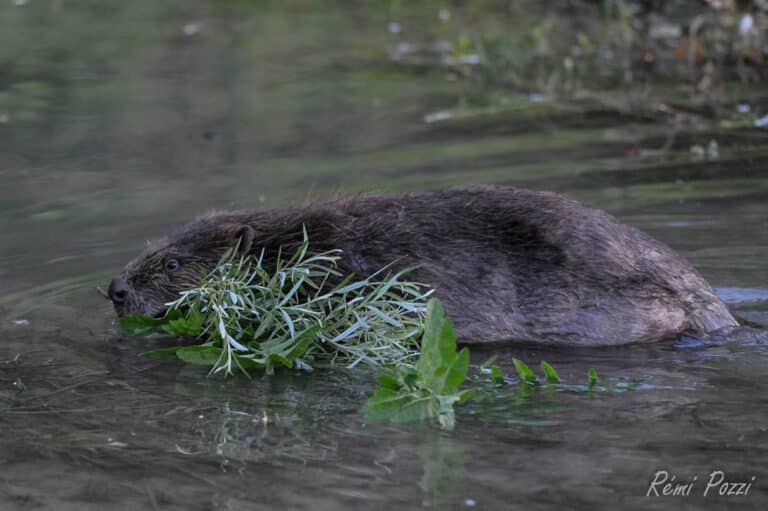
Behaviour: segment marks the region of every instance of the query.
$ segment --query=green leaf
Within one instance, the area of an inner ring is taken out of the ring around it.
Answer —
[[[169,321],[167,324],[162,325],[161,330],[169,334],[177,337],[181,337],[187,335],[184,333],[188,330],[187,324],[187,320],[183,318]]]
[[[496,355],[491,356],[491,357],[481,364],[480,369],[483,370],[488,370],[493,368],[497,357]]]
[[[131,334],[144,336],[161,331],[163,326],[167,323],[166,318],[155,318],[143,315],[135,315],[133,316],[126,316],[120,317],[118,321],[121,328]]]
[[[444,316],[444,312],[439,300],[433,299],[428,302],[424,333],[422,337],[421,355],[417,364],[416,370],[424,387],[429,389],[437,395],[448,395],[454,393],[460,384],[465,380],[469,361],[469,352],[465,347],[460,353],[456,354],[456,341],[452,321]]]
[[[541,360],[540,366],[544,374],[547,383],[554,384],[559,384],[561,380],[560,379],[558,374],[552,366],[548,362]]]
[[[469,350],[465,346],[459,353],[457,357],[454,352],[453,362],[449,367],[442,381],[442,385],[437,389],[439,394],[452,394],[456,392],[458,388],[465,380],[469,365]],[[455,351],[455,343],[454,348]]]
[[[434,415],[432,400],[413,393],[404,394],[388,388],[379,388],[368,400],[363,409],[363,413],[367,418],[375,420],[387,420],[395,422],[405,422],[422,421]]]
[[[185,362],[193,364],[210,366],[215,364],[221,355],[222,349],[215,346],[204,345],[202,346],[194,346],[180,347],[176,349],[176,356]]]
[[[273,375],[275,366],[276,363],[288,368],[293,368],[293,361],[287,357],[279,354],[271,354],[266,357],[265,371],[267,375]]]
[[[419,373],[413,368],[403,366],[399,368],[398,374],[404,386],[414,390],[417,386],[419,381]]]
[[[179,319],[183,317],[182,313],[176,309],[169,309],[164,316],[160,318],[156,318],[144,315],[133,315],[120,317],[118,321],[121,328],[132,334],[144,336],[164,331],[164,327],[170,322]]]
[[[310,346],[314,343],[321,328],[318,324],[301,333],[296,340],[293,347],[290,352],[291,359],[302,358],[306,354]]]
[[[427,303],[427,315],[421,343],[421,354],[415,368],[400,367],[395,375],[385,374],[380,377],[378,389],[369,398],[362,412],[369,418],[402,422],[437,418],[439,425],[445,429],[453,429],[455,422],[454,405],[469,399],[470,391],[458,391],[459,386],[465,381],[469,365],[469,351],[466,347],[456,353],[456,341],[452,322],[444,316],[443,308],[439,301],[432,299]]]
[[[403,386],[394,375],[384,372],[379,377],[379,388],[392,390],[397,392]]]
[[[490,370],[491,374],[491,380],[494,384],[499,385],[503,385],[506,383],[504,379],[502,371],[496,366],[492,366]]]
[[[598,381],[598,376],[597,371],[593,368],[589,368],[588,371],[588,385],[590,389],[595,386]]]
[[[454,360],[457,356],[456,351],[457,347],[453,324],[452,320],[445,318],[441,327],[438,340],[439,356],[439,361],[441,365],[452,365]]]
[[[462,391],[458,394],[459,398],[457,402],[458,403],[463,403],[467,401],[472,395],[474,390],[470,389],[465,389],[467,390]]]
[[[528,365],[527,365],[522,361],[514,357],[512,360],[516,370],[519,378],[522,383],[534,384],[538,383],[535,375]]]
[[[167,324],[162,326],[162,330],[172,335],[179,337],[198,337],[202,332],[205,316],[197,310],[191,310],[187,318],[183,317],[169,320]]]
[[[423,376],[434,374],[441,362],[440,358],[442,354],[440,347],[440,342],[443,335],[443,329],[446,328],[443,308],[441,303],[435,299],[431,299],[427,305],[427,315],[425,319],[424,331],[421,342],[421,354],[416,367],[417,372]]]
[[[291,339],[275,339],[263,343],[258,347],[257,351],[263,354],[263,364],[267,374],[270,375],[274,374],[275,363],[282,365],[289,368],[293,368],[293,363],[296,359],[303,358],[314,341],[317,335],[320,330],[320,326],[314,326],[301,333],[295,341]]]
[[[235,352],[233,352],[232,355],[236,365],[239,365],[241,369],[264,369],[264,364],[258,362],[247,356],[239,355]]]

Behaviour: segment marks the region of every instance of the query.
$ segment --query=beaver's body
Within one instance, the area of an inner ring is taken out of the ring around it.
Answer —
[[[363,276],[394,262],[395,267],[417,267],[410,278],[431,285],[455,323],[460,342],[513,341],[575,345],[609,345],[660,340],[686,334],[699,335],[737,325],[733,318],[705,281],[688,262],[660,242],[600,211],[554,194],[501,187],[474,187],[388,197],[362,196],[295,208],[214,213],[195,221],[160,242],[126,268],[109,288],[118,313],[160,314],[181,289],[194,284],[199,277],[199,267],[212,268],[226,249],[242,238],[242,248],[257,255],[265,247],[267,258],[274,258],[282,245],[284,253],[301,242],[303,226],[307,228],[311,251],[342,249],[341,270]]]

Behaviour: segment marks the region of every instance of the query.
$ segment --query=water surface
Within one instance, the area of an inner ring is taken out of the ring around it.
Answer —
[[[609,503],[622,509],[766,509],[768,430],[768,335],[768,132],[754,128],[724,129],[707,120],[682,127],[583,101],[564,106],[521,92],[510,105],[465,113],[463,91],[440,66],[417,68],[392,61],[393,49],[406,40],[420,40],[437,18],[437,8],[397,13],[408,32],[393,35],[391,11],[293,3],[271,6],[237,2],[138,2],[112,4],[7,2],[0,8],[1,60],[10,71],[0,75],[0,365],[0,509],[415,509],[598,509]],[[521,394],[516,384],[459,408],[457,429],[448,433],[427,425],[370,424],[358,413],[376,378],[367,370],[280,373],[251,380],[207,378],[203,369],[138,356],[156,341],[126,337],[116,329],[110,305],[96,292],[150,239],[212,208],[269,207],[341,193],[410,191],[467,183],[495,183],[556,191],[605,209],[667,243],[691,260],[749,327],[707,343],[692,339],[611,349],[544,351],[526,346],[474,352],[477,362],[495,353],[504,372],[513,375],[511,358],[550,362],[568,385]],[[748,498],[643,498],[656,471],[664,469],[685,481],[699,477],[692,494],[701,495],[712,470],[723,470],[731,481],[755,481]],[[600,388],[590,393],[583,386],[589,366],[601,374]],[[697,151],[715,140],[717,154]],[[768,105],[753,97],[755,110]]]

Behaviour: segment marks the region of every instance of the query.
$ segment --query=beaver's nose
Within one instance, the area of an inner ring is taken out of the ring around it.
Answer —
[[[128,294],[128,285],[126,281],[123,277],[119,276],[112,279],[108,291],[108,295],[111,301],[115,304],[122,304],[126,301]]]

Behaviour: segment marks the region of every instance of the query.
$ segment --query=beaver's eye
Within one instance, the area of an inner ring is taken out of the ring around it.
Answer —
[[[179,269],[180,265],[179,261],[175,259],[168,259],[165,264],[165,268],[167,271],[172,272],[176,271]]]

